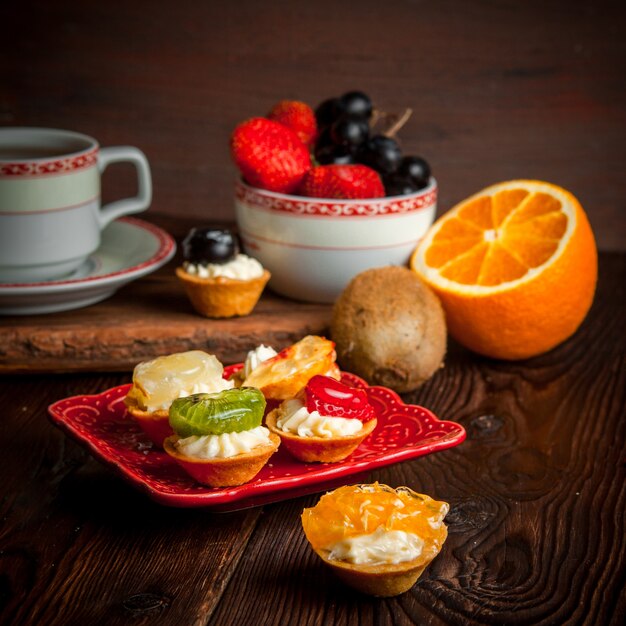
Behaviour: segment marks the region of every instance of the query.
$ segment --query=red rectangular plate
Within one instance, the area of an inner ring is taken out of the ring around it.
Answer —
[[[130,388],[129,384],[116,387],[95,395],[74,396],[54,402],[48,409],[52,421],[89,450],[95,457],[120,474],[123,478],[161,504],[180,507],[211,507],[217,510],[234,510],[322,491],[345,483],[348,476],[355,480],[371,470],[452,447],[461,443],[467,437],[464,428],[456,422],[440,420],[424,407],[405,404],[395,392],[383,387],[370,387],[357,376],[344,372],[341,379],[344,383],[366,389],[369,399],[375,410],[378,422],[376,428],[351,456],[339,463],[303,463],[290,456],[286,449],[280,448],[252,481],[236,487],[212,488],[196,483],[164,452],[156,448],[126,412],[123,400]],[[225,370],[225,375],[236,370],[238,365]]]

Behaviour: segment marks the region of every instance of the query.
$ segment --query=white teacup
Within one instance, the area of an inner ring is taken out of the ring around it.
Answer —
[[[35,282],[56,279],[66,276],[76,269],[99,247],[101,230],[111,221],[123,215],[140,212],[149,207],[152,195],[151,173],[147,159],[138,148],[126,146],[101,148],[94,138],[75,132],[55,129],[7,127],[0,129],[0,283]],[[125,161],[134,164],[138,178],[138,193],[136,197],[116,201],[100,207],[100,176],[109,163]]]

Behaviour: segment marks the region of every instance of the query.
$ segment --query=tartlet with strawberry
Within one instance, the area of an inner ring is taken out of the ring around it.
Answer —
[[[242,253],[237,237],[228,229],[210,228],[192,228],[183,242],[184,264],[175,271],[182,284],[193,307],[201,315],[211,318],[222,318],[247,315],[251,313],[258,301],[270,277],[270,273],[255,259]]]
[[[316,375],[310,379],[302,391],[295,397],[284,401],[267,415],[266,424],[270,431],[279,436],[283,444],[294,457],[304,462],[325,462],[329,463],[342,461],[355,451],[358,447],[374,430],[377,424],[375,412],[368,399],[366,392],[362,389],[351,387],[328,376]]]

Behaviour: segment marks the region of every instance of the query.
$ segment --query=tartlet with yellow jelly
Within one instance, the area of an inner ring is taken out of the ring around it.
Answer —
[[[316,375],[310,379],[298,396],[284,401],[267,415],[266,424],[270,431],[278,435],[289,452],[296,458],[304,462],[339,462],[348,457],[375,429],[377,421],[374,409],[370,403],[365,390],[348,386],[328,376]]]
[[[343,582],[359,591],[373,596],[390,597],[404,593],[412,587],[425,569],[440,551],[447,537],[447,529],[443,521],[450,505],[404,487],[393,488],[377,483],[342,487],[323,495],[315,507],[304,509],[301,519],[305,534],[312,548]]]
[[[207,393],[216,392],[233,387],[233,381],[223,380],[223,366],[215,356],[198,350],[193,350],[160,357],[138,364],[134,369],[132,386],[124,401],[129,414],[140,427],[157,446],[162,447],[164,439],[173,433],[169,420],[169,409],[172,402],[178,398],[201,392]]]
[[[336,363],[335,343],[321,336],[309,335],[299,341],[284,349],[274,356],[258,363],[243,380],[242,387],[255,387],[261,390],[267,399],[278,400],[283,400],[295,397],[305,386],[313,376],[321,374],[329,374],[336,378],[340,377],[339,369]]]
[[[231,389],[211,394],[197,394],[174,401],[170,407],[169,420],[174,433],[164,440],[164,449],[182,468],[199,483],[213,487],[221,487],[241,485],[253,479],[280,445],[280,439],[261,424],[267,402],[261,392],[253,388]]]
[[[176,275],[181,282],[194,309],[201,315],[211,318],[224,318],[249,315],[257,303],[271,275],[256,259],[241,253],[237,237],[229,229],[192,228],[183,242],[184,264],[176,269]]]

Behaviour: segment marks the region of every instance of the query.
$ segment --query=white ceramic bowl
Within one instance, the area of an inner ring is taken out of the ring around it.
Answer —
[[[275,292],[294,299],[315,302],[333,302],[353,276],[369,268],[391,265],[405,265],[418,242],[432,223],[436,214],[437,183],[432,177],[429,185],[420,191],[410,195],[364,200],[344,200],[309,198],[272,192],[252,187],[238,180],[235,187],[235,203],[237,223],[246,254],[256,258],[273,274],[268,286]]]

